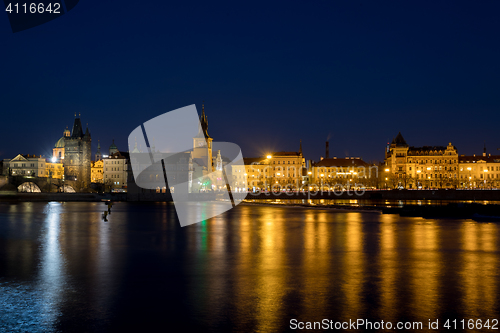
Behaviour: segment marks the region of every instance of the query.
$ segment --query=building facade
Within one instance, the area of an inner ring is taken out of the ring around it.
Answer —
[[[63,133],[63,136],[56,142],[54,146],[53,151],[52,161],[57,162],[55,161],[60,162],[64,161],[65,153],[65,144],[66,138],[70,137],[71,135],[70,131],[66,128]]]
[[[352,157],[338,158],[334,157],[332,158],[325,158],[318,162],[312,165],[308,172],[311,187],[322,190],[332,190],[368,188],[373,188],[377,186],[378,178],[378,167],[369,164],[358,157]]]
[[[103,182],[106,188],[112,190],[127,190],[127,181],[129,165],[129,154],[124,152],[120,152],[118,151],[109,156],[110,157],[102,159],[103,165]]]
[[[20,176],[41,177],[49,177],[46,169],[47,165],[46,159],[41,156],[33,155],[25,155],[19,154],[12,159],[3,159],[3,171],[4,175]]]
[[[83,131],[80,117],[76,117],[74,121],[73,128],[70,136],[64,136],[64,158],[63,162],[64,168],[64,175],[67,180],[75,181],[75,183],[79,189],[89,188],[91,181],[91,136],[88,127],[84,133]]]
[[[94,183],[104,183],[103,178],[104,180],[103,169],[104,163],[102,159],[92,162],[91,167],[91,182]]]
[[[262,157],[256,158],[244,158],[244,165],[232,165],[232,176],[237,187],[242,189],[246,186],[247,190],[252,192],[270,190],[299,190],[303,184],[303,171],[305,167],[305,160],[302,154],[302,148],[300,144],[300,148],[298,152],[274,152]]]
[[[475,155],[471,156],[459,155],[459,184],[460,188],[476,188],[483,189],[500,188],[500,156],[487,155],[485,151],[482,156],[477,156]]]
[[[48,162],[47,160],[46,166],[46,170],[45,175],[46,173],[48,178],[49,177],[55,179],[63,179],[64,175],[64,166],[62,162]]]
[[[450,143],[446,146],[433,146],[411,147],[407,144],[402,135],[399,133],[387,149],[385,155],[384,169],[380,179],[381,187],[390,188],[423,189],[421,188],[457,188],[459,184],[458,153],[456,147]]]

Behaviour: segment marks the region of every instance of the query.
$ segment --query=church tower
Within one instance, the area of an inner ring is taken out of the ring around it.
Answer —
[[[65,152],[65,138],[69,137],[71,135],[67,127],[66,128],[63,133],[63,135],[55,144],[53,150],[53,155],[52,160],[54,161],[61,162],[64,160]]]
[[[207,172],[213,172],[212,147],[212,143],[213,139],[209,136],[208,131],[208,122],[207,117],[204,110],[204,103],[202,106],[202,114],[200,118],[200,127],[197,136],[193,138],[194,144],[192,156],[193,160],[197,159],[201,160],[203,165],[207,167]]]
[[[73,180],[79,183],[81,188],[85,188],[90,186],[91,178],[91,137],[88,126],[84,134],[80,118],[80,114],[77,118],[75,113],[75,118],[71,134],[70,136],[64,136],[64,142],[65,149],[64,156],[64,172],[66,180]]]
[[[98,139],[97,153],[96,151],[95,157],[95,161],[103,160],[102,159],[102,155],[100,151],[100,142]]]
[[[109,156],[111,156],[115,153],[118,152],[118,149],[114,142],[114,138],[111,145],[109,148]]]

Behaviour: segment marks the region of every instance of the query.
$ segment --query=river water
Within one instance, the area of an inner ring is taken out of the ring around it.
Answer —
[[[363,319],[372,322],[397,323],[420,322],[426,330],[430,319],[442,328],[447,319],[456,319],[458,328],[470,319],[493,323],[500,318],[500,225],[495,223],[479,223],[469,220],[432,220],[385,215],[378,212],[360,212],[297,207],[241,205],[222,215],[181,229],[173,205],[168,203],[146,204],[116,203],[107,223],[100,217],[106,206],[102,203],[38,203],[0,204],[0,331],[38,332],[179,331],[248,331],[267,332],[291,330],[292,326],[325,320],[339,323]]]

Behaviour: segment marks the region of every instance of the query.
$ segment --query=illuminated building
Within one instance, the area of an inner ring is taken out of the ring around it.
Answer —
[[[164,161],[165,165],[165,170],[168,174],[168,178],[178,186],[185,183],[190,193],[195,193],[207,191],[216,191],[222,188],[226,184],[223,178],[222,171],[222,167],[228,163],[229,159],[221,155],[219,150],[214,158],[213,156],[212,138],[208,135],[208,121],[203,104],[200,119],[200,130],[193,139],[193,150],[175,154]],[[162,166],[158,164],[152,167],[146,166],[147,170],[138,170],[140,183],[143,184],[143,189],[138,187],[131,168],[129,168],[127,185],[128,199],[132,201],[151,200],[162,200],[170,197],[170,188],[167,192]],[[162,159],[162,153],[156,150],[153,138],[150,150],[154,160],[158,160]],[[139,149],[136,143],[132,151],[136,157],[138,153],[150,154]],[[141,166],[135,161],[135,165]],[[166,197],[164,193],[168,194]]]
[[[240,184],[247,184],[250,191],[269,189],[272,187],[275,189],[281,188],[294,189],[299,189],[302,185],[302,171],[305,166],[305,160],[302,154],[302,145],[300,144],[299,152],[273,152],[259,158],[244,158],[244,166],[240,165],[232,166],[232,176],[235,181],[235,185]]]
[[[47,160],[45,173],[47,176],[45,177],[50,177],[54,179],[63,179],[64,173],[64,166],[62,162],[48,162]]]
[[[32,155],[25,155],[19,154],[12,159],[3,159],[4,171],[5,175],[19,176],[42,177],[48,177],[48,174],[46,170],[46,166],[47,162],[42,156]]]
[[[458,173],[458,155],[456,147],[449,143],[448,146],[433,146],[411,147],[407,144],[402,135],[398,133],[397,137],[394,139],[386,151],[383,176],[381,178],[381,183],[390,188],[405,188],[409,189],[426,188],[456,188],[459,182]]]
[[[62,162],[64,159],[65,153],[64,155],[65,149],[65,142],[66,138],[70,137],[71,135],[70,131],[66,128],[63,133],[63,135],[55,144],[53,150],[53,154],[52,159],[54,162],[57,161]]]
[[[84,134],[82,127],[80,117],[76,117],[76,113],[72,131],[70,136],[67,136],[67,132],[65,132],[64,141],[64,159],[63,159],[65,179],[75,181],[76,189],[84,189],[90,187],[91,177],[91,137],[88,126]]]
[[[486,153],[486,147],[481,157],[475,155],[471,156],[459,155],[459,184],[461,188],[500,188],[500,156],[494,156]]]
[[[103,164],[103,182],[107,189],[115,189],[125,190],[127,187],[127,182],[129,159],[129,153],[121,152],[119,151],[114,153],[108,157],[102,160]]]
[[[91,163],[91,182],[94,183],[103,183],[103,178],[104,176],[103,171],[104,163],[102,159],[101,160],[97,160]]]
[[[331,158],[325,158],[310,167],[309,184],[320,187],[325,186],[331,188],[337,185],[341,185],[343,188],[362,187],[375,187],[377,179],[377,167],[371,165],[358,157],[354,157],[338,158],[335,157]]]

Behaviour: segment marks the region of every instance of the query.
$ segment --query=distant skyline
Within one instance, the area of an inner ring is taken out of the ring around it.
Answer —
[[[330,138],[330,156],[362,158],[367,161],[383,161],[385,144],[400,132],[410,146],[438,145],[445,146],[451,141],[461,155],[482,154],[484,141],[490,154],[497,154],[500,143],[498,124],[500,120],[500,44],[498,40],[500,3],[492,1],[479,3],[428,1],[391,3],[363,2],[340,3],[292,1],[284,3],[177,3],[153,2],[139,11],[137,1],[121,1],[119,8],[112,4],[81,1],[72,11],[44,25],[13,34],[5,14],[0,14],[2,77],[0,85],[0,159],[13,158],[17,153],[50,155],[54,144],[73,123],[74,113],[81,113],[83,127],[88,122],[92,137],[92,155],[96,152],[98,138],[105,152],[114,138],[119,149],[127,150],[127,136],[136,126],[162,113],[195,103],[200,114],[203,100],[209,123],[209,133],[215,140],[238,143],[245,157],[255,157],[271,151],[298,151],[300,138],[306,159],[318,160],[325,152],[325,141]]]

